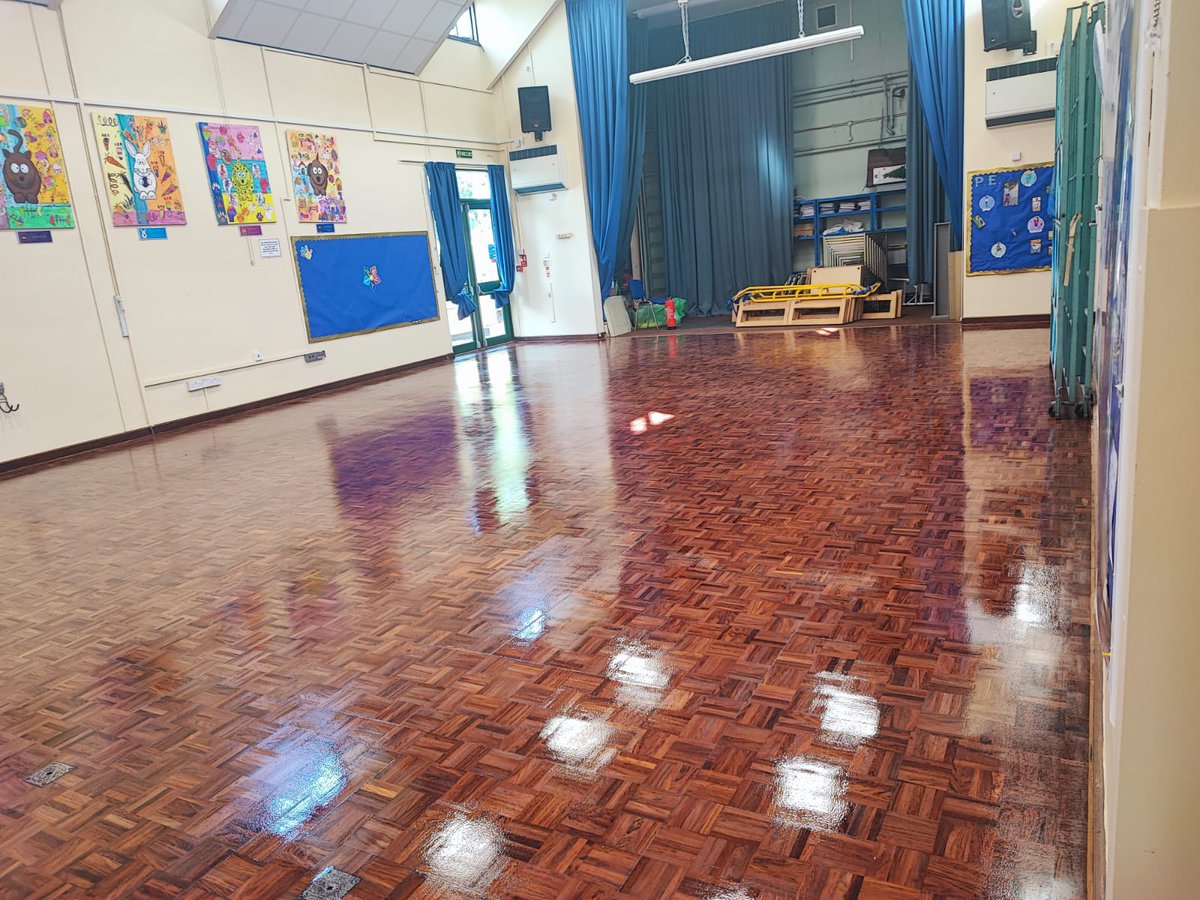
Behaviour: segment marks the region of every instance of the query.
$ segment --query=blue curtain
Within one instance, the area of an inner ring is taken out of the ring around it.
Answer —
[[[440,247],[440,260],[446,298],[457,304],[459,320],[467,318],[476,311],[477,305],[471,291],[467,241],[463,223],[455,166],[449,163],[426,163],[425,168],[429,185],[429,195]]]
[[[932,144],[936,165],[948,199],[953,247],[958,250],[962,247],[963,207],[963,89],[964,69],[963,0],[903,0],[911,65]]]
[[[617,262],[617,271],[621,271],[628,267],[631,261],[631,240],[636,221],[644,168],[648,85],[629,85],[628,130],[629,153],[621,207]],[[649,28],[646,20],[631,18],[628,24],[628,42],[629,72],[635,72],[647,69],[649,58]]]
[[[685,298],[689,315],[726,314],[726,299],[750,284],[783,284],[792,272],[793,141],[792,69],[790,57],[784,56],[651,83],[648,103],[658,136],[657,164],[661,182],[668,293]],[[797,33],[796,5],[781,3],[692,23],[691,55],[698,58],[774,42]],[[671,65],[684,55],[679,31],[672,30],[668,36],[655,36],[651,66]]]
[[[910,62],[910,85],[908,95],[907,142],[906,164],[907,168],[907,254],[908,276],[913,283],[932,284],[935,280],[935,223],[947,221],[946,197],[937,168],[933,147],[916,83],[916,77]]]
[[[496,259],[500,281],[500,287],[493,291],[492,295],[498,307],[508,306],[515,283],[515,252],[509,196],[504,167],[500,165],[489,165],[487,168],[491,199],[493,239],[496,249]]]
[[[625,0],[566,0],[566,5],[573,70],[583,144],[586,182],[590,207],[592,235],[599,272],[601,296],[607,296],[614,276],[621,239],[621,218],[626,186],[629,155],[628,136],[628,47]]]

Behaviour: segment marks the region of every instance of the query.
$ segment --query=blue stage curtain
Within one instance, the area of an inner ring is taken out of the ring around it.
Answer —
[[[631,264],[631,244],[634,227],[637,220],[638,205],[641,192],[645,155],[647,98],[649,89],[648,85],[629,85],[628,141],[629,153],[621,211],[617,259],[618,272],[626,268]],[[649,28],[646,20],[631,18],[628,25],[629,72],[641,71],[648,67],[649,53]]]
[[[963,0],[903,0],[911,64],[932,143],[938,171],[948,199],[953,247],[958,250],[962,247],[963,209],[964,39]]]
[[[448,163],[431,163],[425,164],[430,200],[440,247],[440,260],[446,297],[457,305],[459,319],[466,319],[477,310],[477,305],[471,291],[467,239],[464,228],[455,165]]]
[[[575,86],[583,144],[586,182],[591,216],[591,227],[602,296],[607,296],[614,277],[621,236],[622,205],[625,193],[629,155],[628,136],[628,47],[625,0],[565,0]]]
[[[935,224],[947,220],[945,192],[938,172],[932,143],[916,84],[916,77],[910,62],[910,84],[908,98],[906,166],[907,170],[907,255],[908,277],[914,284],[935,282]]]
[[[493,238],[496,249],[496,259],[500,282],[500,287],[493,291],[492,295],[498,307],[508,306],[515,283],[515,252],[509,196],[504,167],[500,165],[489,165],[487,169],[490,188]]]
[[[793,153],[794,135],[791,58],[783,56],[650,83],[649,108],[658,130],[658,167],[661,180],[668,293],[686,299],[689,316],[727,314],[726,300],[748,285],[783,284],[792,273]],[[778,41],[798,34],[796,6],[780,3],[691,23],[691,52],[696,59]],[[656,32],[650,66],[672,65],[683,56],[682,39],[676,29],[659,37]]]

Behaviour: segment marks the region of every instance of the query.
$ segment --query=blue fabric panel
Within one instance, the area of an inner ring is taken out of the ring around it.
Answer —
[[[504,167],[499,165],[489,165],[487,169],[488,173],[491,201],[493,239],[496,250],[496,259],[500,280],[500,287],[493,291],[492,295],[498,307],[508,306],[515,283],[515,253],[511,212]]]
[[[432,270],[428,234],[393,234],[350,235],[331,237],[297,237],[292,239],[310,341],[366,332],[439,318],[439,311]]]
[[[459,319],[466,319],[478,308],[469,285],[470,274],[467,241],[463,220],[455,166],[449,163],[431,163],[425,165],[429,188],[430,200],[439,242],[441,265],[446,298],[457,305]]]
[[[955,249],[961,247],[963,232],[963,89],[964,71],[963,0],[903,0],[911,65],[931,139],[938,171],[949,202],[952,240]]]
[[[602,297],[607,295],[613,280],[620,242],[623,199],[627,191],[627,171],[630,149],[628,145],[628,99],[629,95],[628,46],[625,0],[565,0],[576,94],[584,152],[585,174],[591,217],[591,227]]]

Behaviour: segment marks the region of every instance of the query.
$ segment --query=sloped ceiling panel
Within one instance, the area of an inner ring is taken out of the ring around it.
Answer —
[[[466,0],[228,0],[214,25],[212,36],[359,63],[415,74],[423,68],[466,6]]]

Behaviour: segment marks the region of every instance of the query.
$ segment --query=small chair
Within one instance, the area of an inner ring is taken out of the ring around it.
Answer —
[[[650,320],[656,329],[660,327],[650,301],[647,297],[642,280],[632,279],[629,283],[630,293],[634,311],[634,329],[641,328],[639,311],[643,308],[648,308],[650,315]]]

